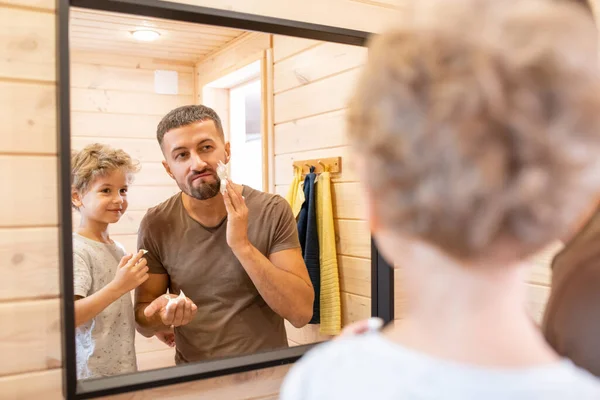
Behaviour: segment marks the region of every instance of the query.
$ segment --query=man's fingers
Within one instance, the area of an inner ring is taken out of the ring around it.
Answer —
[[[173,321],[170,323],[174,326],[178,326],[182,325],[184,314],[185,305],[185,301],[181,299],[178,299],[177,302],[175,309]]]
[[[228,195],[230,199],[232,204],[236,211],[240,209],[239,208],[241,204],[239,196],[240,196],[235,190],[232,183],[229,180],[227,183],[227,188],[226,195]]]
[[[183,305],[183,316],[181,324],[183,325],[188,323],[191,321],[192,317],[192,312],[191,301],[187,300],[186,300]]]
[[[232,202],[229,190],[229,188],[223,195],[225,205],[227,213],[230,214],[234,213],[236,210]]]
[[[160,297],[156,299],[147,306],[144,311],[144,315],[148,318],[151,317],[161,310],[166,304],[168,300],[163,296],[160,296]]]

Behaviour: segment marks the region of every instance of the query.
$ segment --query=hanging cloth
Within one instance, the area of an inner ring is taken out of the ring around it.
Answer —
[[[325,171],[318,176],[316,186],[316,204],[317,226],[320,256],[320,333],[328,335],[338,335],[341,330],[341,301],[339,275],[337,260],[335,231],[334,227],[332,198],[331,189],[331,175],[329,171]]]
[[[292,209],[294,217],[297,218],[299,214],[301,208],[304,203],[305,199],[303,188],[302,174],[302,170],[296,167],[294,170],[294,176],[291,184],[286,195],[286,200],[290,205]]]
[[[300,211],[298,219],[298,232],[301,245],[303,258],[306,266],[314,289],[315,295],[313,306],[313,315],[310,324],[318,324],[320,320],[320,290],[319,241],[317,227],[317,222],[315,198],[315,184],[316,174],[314,173],[315,167],[311,165],[310,172],[305,176],[303,189],[305,200]]]

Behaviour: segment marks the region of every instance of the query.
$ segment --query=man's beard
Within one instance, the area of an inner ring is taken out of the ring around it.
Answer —
[[[217,181],[209,183],[201,183],[199,187],[193,186],[193,179],[198,175],[205,173],[205,171],[193,175],[189,180],[187,185],[182,185],[178,183],[179,188],[185,193],[189,196],[199,200],[207,200],[212,198],[216,196],[220,191],[220,178],[215,174],[213,175]]]

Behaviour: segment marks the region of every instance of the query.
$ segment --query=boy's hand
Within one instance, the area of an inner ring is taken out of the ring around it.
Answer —
[[[160,317],[162,324],[169,327],[176,327],[185,325],[191,322],[197,312],[197,306],[187,297],[180,297],[173,294],[164,294],[157,298],[144,309],[144,315],[149,319],[157,313]],[[174,303],[173,302],[167,308],[170,298],[176,299]]]
[[[140,250],[136,255],[127,255],[122,258],[119,264],[115,277],[111,283],[115,290],[122,295],[126,294],[137,287],[148,279],[148,268],[146,259],[142,258],[144,252]]]

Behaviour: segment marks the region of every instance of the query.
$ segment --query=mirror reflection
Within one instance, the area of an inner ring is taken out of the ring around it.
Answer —
[[[253,353],[327,340],[339,335],[345,325],[370,316],[370,234],[363,216],[364,201],[351,162],[344,131],[344,110],[348,92],[366,56],[366,48],[138,16],[72,8],[70,27],[71,87],[73,246],[77,367],[78,379],[96,378]]]

